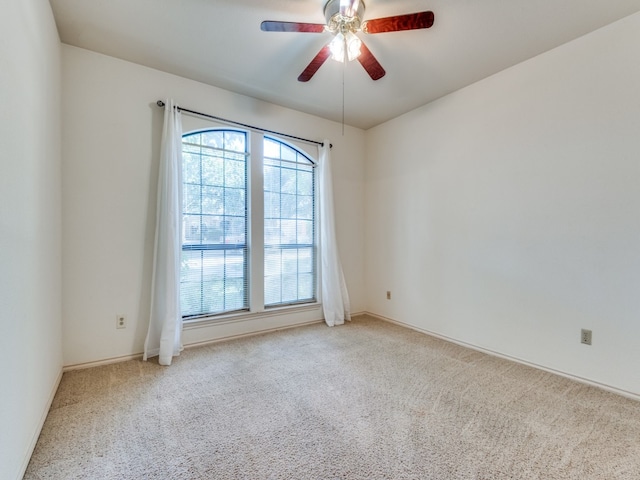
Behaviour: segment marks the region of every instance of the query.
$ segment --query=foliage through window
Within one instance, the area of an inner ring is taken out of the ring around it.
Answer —
[[[194,318],[244,310],[258,311],[270,307],[316,301],[315,176],[313,161],[298,149],[278,140],[260,136],[263,146],[263,157],[257,158],[249,155],[251,138],[248,133],[236,130],[206,130],[183,135],[183,217],[181,283],[181,305],[183,317]],[[249,199],[263,200],[264,218],[249,218]],[[264,277],[258,278],[249,276],[252,261],[264,266]],[[264,230],[263,238],[250,238],[250,232]],[[252,169],[262,170],[263,176],[255,176],[248,182]],[[257,222],[262,222],[262,228],[255,228]],[[252,290],[263,295],[250,295]]]

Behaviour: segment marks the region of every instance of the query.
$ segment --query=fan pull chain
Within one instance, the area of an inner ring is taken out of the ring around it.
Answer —
[[[343,62],[342,77],[342,136],[344,136],[345,116],[345,79],[346,63],[348,62]]]

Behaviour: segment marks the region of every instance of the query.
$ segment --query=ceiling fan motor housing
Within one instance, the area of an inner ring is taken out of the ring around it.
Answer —
[[[344,0],[329,0],[326,4],[324,10],[327,28],[331,33],[345,33],[349,31],[354,33],[360,29],[361,25],[361,19],[364,14],[365,6],[363,0],[351,0],[348,5],[344,6]]]

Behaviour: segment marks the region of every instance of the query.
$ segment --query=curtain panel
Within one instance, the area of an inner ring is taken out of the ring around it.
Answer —
[[[345,320],[350,320],[350,302],[339,254],[335,229],[335,215],[333,195],[330,142],[325,139],[323,145],[319,147],[319,162],[318,166],[319,180],[320,239],[321,275],[321,287],[322,303],[325,321],[328,326],[342,325]]]
[[[157,197],[157,210],[149,328],[145,342],[143,360],[159,355],[160,365],[170,365],[173,357],[179,355],[181,350],[182,320],[180,304],[180,285],[182,206],[182,132],[181,115],[171,98],[165,102],[164,122],[161,145]]]

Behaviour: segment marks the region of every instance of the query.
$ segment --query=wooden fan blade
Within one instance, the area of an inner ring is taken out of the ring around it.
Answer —
[[[325,31],[325,24],[320,24],[293,22],[267,21],[263,21],[261,24],[261,31],[280,32],[294,32],[317,33],[321,33]]]
[[[327,59],[330,57],[331,53],[329,45],[325,45],[319,52],[300,75],[297,80],[301,82],[306,82],[310,80]]]
[[[377,60],[368,48],[363,42],[360,49],[361,53],[358,57],[358,60],[373,80],[378,80],[383,77],[386,73],[384,69]]]
[[[431,11],[424,11],[415,13],[374,19],[363,22],[362,31],[369,34],[373,34],[398,31],[430,28],[434,22],[434,13]]]

